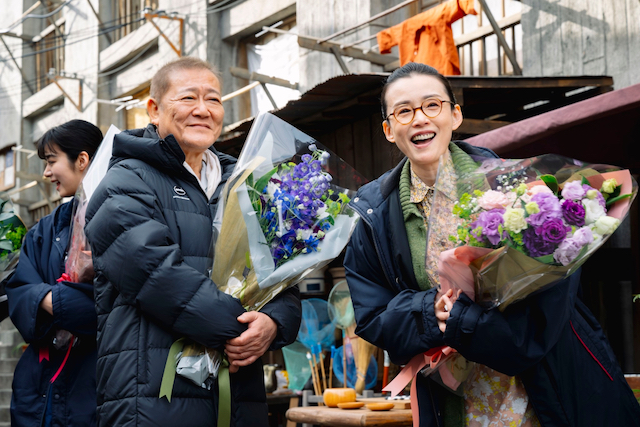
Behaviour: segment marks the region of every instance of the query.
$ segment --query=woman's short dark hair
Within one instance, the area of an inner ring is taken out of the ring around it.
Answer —
[[[61,125],[49,129],[36,143],[37,152],[39,157],[45,159],[45,149],[52,149],[53,144],[57,145],[67,156],[71,163],[75,162],[81,152],[86,151],[91,159],[92,159],[100,144],[103,138],[103,134],[98,127],[84,120],[72,120]]]
[[[441,74],[434,68],[428,65],[420,63],[410,62],[395,70],[386,80],[381,93],[381,104],[383,120],[386,120],[387,115],[386,112],[386,100],[385,98],[388,87],[394,82],[402,78],[406,78],[412,75],[417,74],[432,76],[439,80],[445,88],[450,99],[449,100],[455,104],[457,103],[452,89],[449,80]]]

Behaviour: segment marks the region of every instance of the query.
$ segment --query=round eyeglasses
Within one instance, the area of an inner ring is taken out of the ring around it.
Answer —
[[[420,107],[414,108],[404,105],[398,107],[384,119],[388,120],[390,116],[394,116],[397,122],[404,125],[410,124],[414,119],[416,110],[421,109],[425,116],[432,119],[438,116],[442,110],[442,104],[445,102],[455,105],[454,102],[444,100],[444,101],[437,98],[429,98],[424,100]]]

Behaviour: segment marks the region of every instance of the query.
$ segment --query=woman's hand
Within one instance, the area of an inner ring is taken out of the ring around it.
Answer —
[[[453,305],[461,293],[460,289],[454,297],[454,291],[450,288],[446,293],[442,294],[438,292],[434,305],[435,313],[438,323],[439,328],[444,334],[446,327],[446,322],[449,317],[450,313],[449,313],[453,306]]]
[[[254,311],[244,313],[237,318],[239,322],[248,324],[248,329],[238,337],[227,341],[225,349],[230,364],[229,369],[229,373],[235,373],[242,366],[247,366],[254,362],[265,353],[277,335],[277,324],[267,315],[263,313]]]

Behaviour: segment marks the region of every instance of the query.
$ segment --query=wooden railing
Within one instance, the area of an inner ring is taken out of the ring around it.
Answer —
[[[469,32],[458,36],[454,38],[459,53],[461,73],[463,75],[477,75],[481,76],[492,75],[513,75],[513,68],[495,34],[492,26],[487,24]],[[497,20],[498,25],[501,29],[509,46],[516,57],[520,54],[517,49],[518,44],[516,38],[517,33],[521,31],[521,13],[517,13]],[[487,59],[487,52],[490,42],[495,44],[495,49],[491,49],[496,53],[495,57]],[[488,41],[493,36],[494,40]],[[491,66],[495,61],[495,66]]]

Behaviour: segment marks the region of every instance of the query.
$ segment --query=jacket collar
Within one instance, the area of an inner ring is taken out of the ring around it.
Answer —
[[[174,136],[170,135],[163,139],[159,137],[155,125],[149,124],[146,128],[123,131],[115,136],[113,146],[113,155],[110,166],[126,158],[131,158],[140,160],[160,171],[169,175],[180,173],[190,174],[184,167],[185,155]],[[237,160],[231,156],[221,153],[212,146],[208,148],[219,158],[222,169],[223,180],[230,174]]]

